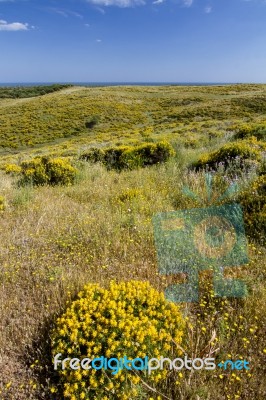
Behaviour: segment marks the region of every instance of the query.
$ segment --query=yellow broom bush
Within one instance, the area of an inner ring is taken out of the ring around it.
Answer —
[[[61,158],[57,158],[51,159],[47,157],[38,157],[34,159],[29,161],[25,161],[21,163],[21,175],[20,183],[21,185],[30,183],[34,185],[43,185],[47,184],[52,185],[69,185],[73,184],[75,180],[78,173],[77,169],[70,164],[66,159]]]
[[[197,169],[208,167],[212,169],[217,169],[220,163],[226,167],[237,160],[244,165],[251,162],[259,164],[262,160],[262,156],[266,149],[265,143],[261,141],[257,141],[256,137],[250,138],[252,139],[227,143],[219,149],[212,152],[208,154],[203,154],[195,164],[194,162],[194,167]]]
[[[65,358],[92,359],[103,356],[109,359],[113,357],[119,359],[125,356],[129,359],[142,358],[146,356],[159,358],[161,356],[167,357],[174,350],[175,355],[180,354],[178,347],[182,340],[184,329],[184,320],[177,305],[166,300],[163,294],[152,288],[148,282],[136,281],[117,283],[111,282],[108,289],[104,289],[95,284],[88,284],[66,311],[58,320],[52,335],[52,352],[54,357],[58,352],[62,354],[61,359]],[[60,369],[58,371],[63,390],[64,399],[96,399],[100,400],[119,399],[147,398],[144,394],[143,380],[151,387],[158,384],[161,380],[165,380],[169,372],[167,369],[161,370],[154,370],[149,376],[147,371],[143,371],[122,369],[115,375],[109,370],[82,369],[76,370],[70,368]]]

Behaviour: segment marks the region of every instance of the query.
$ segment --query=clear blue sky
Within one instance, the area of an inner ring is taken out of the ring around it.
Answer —
[[[0,0],[0,82],[61,82],[65,81],[78,82],[121,81],[198,82],[259,82],[266,83],[266,0],[57,0]]]

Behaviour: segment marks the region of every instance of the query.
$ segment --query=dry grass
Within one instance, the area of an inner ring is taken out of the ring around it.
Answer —
[[[15,188],[12,178],[2,175],[0,189],[7,202],[6,210],[0,214],[0,236],[1,240],[0,261],[0,281],[1,285],[0,302],[1,327],[0,334],[1,349],[0,358],[0,398],[4,400],[45,399],[56,398],[50,392],[50,387],[56,383],[49,351],[49,333],[56,317],[65,309],[67,302],[72,300],[86,282],[97,282],[106,287],[111,279],[120,280],[140,279],[150,281],[155,288],[162,290],[172,279],[158,275],[151,218],[157,212],[195,206],[192,200],[185,199],[181,193],[182,184],[188,183],[201,194],[204,190],[202,174],[190,173],[186,176],[181,168],[173,161],[164,166],[122,173],[108,172],[98,165],[84,167],[81,181],[73,187],[63,187]],[[242,357],[249,360],[251,365],[250,375],[242,371],[236,371],[236,377],[230,372],[221,375],[220,371],[190,374],[186,372],[183,383],[175,388],[164,387],[164,393],[174,400],[179,399],[263,399],[265,369],[262,350],[266,348],[264,331],[265,325],[265,274],[266,266],[265,249],[250,243],[250,264],[228,272],[233,276],[237,275],[247,282],[250,295],[244,300],[216,299],[211,296],[210,277],[207,271],[201,274],[203,290],[200,303],[183,305],[183,311],[189,318],[187,337],[188,354],[195,356],[213,354],[222,359]]]
[[[112,280],[147,280],[161,292],[168,284],[185,282],[185,275],[163,276],[158,273],[151,217],[158,212],[207,206],[203,173],[185,169],[202,154],[216,149],[233,139],[238,127],[245,121],[251,127],[257,123],[265,123],[265,85],[237,85],[211,87],[160,87],[72,88],[60,93],[48,95],[41,99],[0,101],[3,139],[0,166],[42,154],[76,156],[90,146],[116,145],[165,139],[171,141],[177,151],[177,157],[164,165],[119,173],[107,170],[102,166],[85,164],[75,185],[68,187],[16,187],[16,179],[0,172],[0,195],[5,197],[5,210],[0,199],[0,400],[63,400],[59,393],[51,393],[51,388],[58,386],[58,377],[54,374],[50,346],[50,333],[55,321],[86,283],[94,281],[105,287]],[[212,356],[219,360],[244,358],[250,362],[251,371],[182,371],[183,377],[175,385],[167,379],[159,390],[170,400],[203,400],[216,398],[220,400],[263,400],[266,392],[264,356],[266,352],[265,319],[266,248],[249,238],[249,264],[236,268],[226,268],[226,276],[242,279],[248,285],[249,295],[245,299],[215,298],[212,291],[212,278],[210,270],[200,273],[201,290],[199,303],[182,303],[182,311],[187,318],[186,340],[184,344],[189,358]],[[232,163],[229,176],[221,166],[218,170],[214,188],[214,199],[218,198],[236,174],[236,165]],[[237,173],[239,185],[247,188],[258,171],[252,169]],[[102,115],[93,132],[86,130],[85,122],[92,115]],[[185,196],[181,191],[184,184],[198,194],[202,202]],[[13,137],[14,128],[18,136]]]

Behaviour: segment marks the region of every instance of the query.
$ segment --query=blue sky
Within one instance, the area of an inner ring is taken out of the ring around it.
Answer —
[[[0,0],[0,82],[97,82],[101,81],[126,82],[256,82],[266,83],[266,0],[58,0]]]

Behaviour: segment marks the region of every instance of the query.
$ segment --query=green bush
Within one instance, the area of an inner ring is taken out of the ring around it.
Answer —
[[[91,129],[99,122],[100,118],[98,115],[94,115],[85,122],[85,125],[87,129]]]
[[[104,162],[104,158],[105,154],[103,150],[98,148],[92,148],[81,154],[80,159],[85,161],[93,163],[100,162]]]
[[[211,169],[217,169],[221,164],[227,167],[234,162],[238,161],[238,165],[242,167],[255,164],[259,164],[262,160],[262,152],[266,149],[266,145],[262,142],[256,140],[256,137],[247,141],[240,141],[228,143],[223,146],[219,149],[215,151],[208,154],[203,154],[196,163],[192,165],[197,169],[208,167]]]
[[[49,184],[50,185],[69,185],[73,184],[77,176],[77,169],[72,166],[66,159],[58,158],[50,159],[46,157],[38,157],[34,159],[29,161],[25,161],[21,163],[21,170],[19,184],[22,185],[26,184],[41,185]]]
[[[115,169],[119,170],[126,169],[127,167],[126,160],[123,159],[123,155],[132,148],[128,146],[122,146],[118,147],[113,147],[105,149],[104,154],[104,163],[108,170],[109,169]]]
[[[52,85],[31,86],[25,87],[21,86],[15,87],[4,87],[0,88],[0,98],[6,99],[7,98],[14,98],[12,99],[21,98],[28,98],[33,97],[40,96],[58,91],[67,88],[74,86],[70,84],[54,84]]]
[[[145,143],[138,146],[122,146],[103,149],[93,148],[82,154],[80,158],[86,161],[95,162],[101,162],[109,169],[115,169],[119,170],[126,169],[132,169],[140,167],[144,167],[160,163],[166,162],[170,157],[175,155],[175,152],[173,148],[169,143],[163,141],[156,143]]]
[[[169,158],[175,154],[174,150],[170,144],[166,142],[160,142],[158,143],[147,143],[125,151],[122,156],[122,160],[125,165],[129,168],[134,168],[139,166],[142,167],[156,164],[166,162]]]

